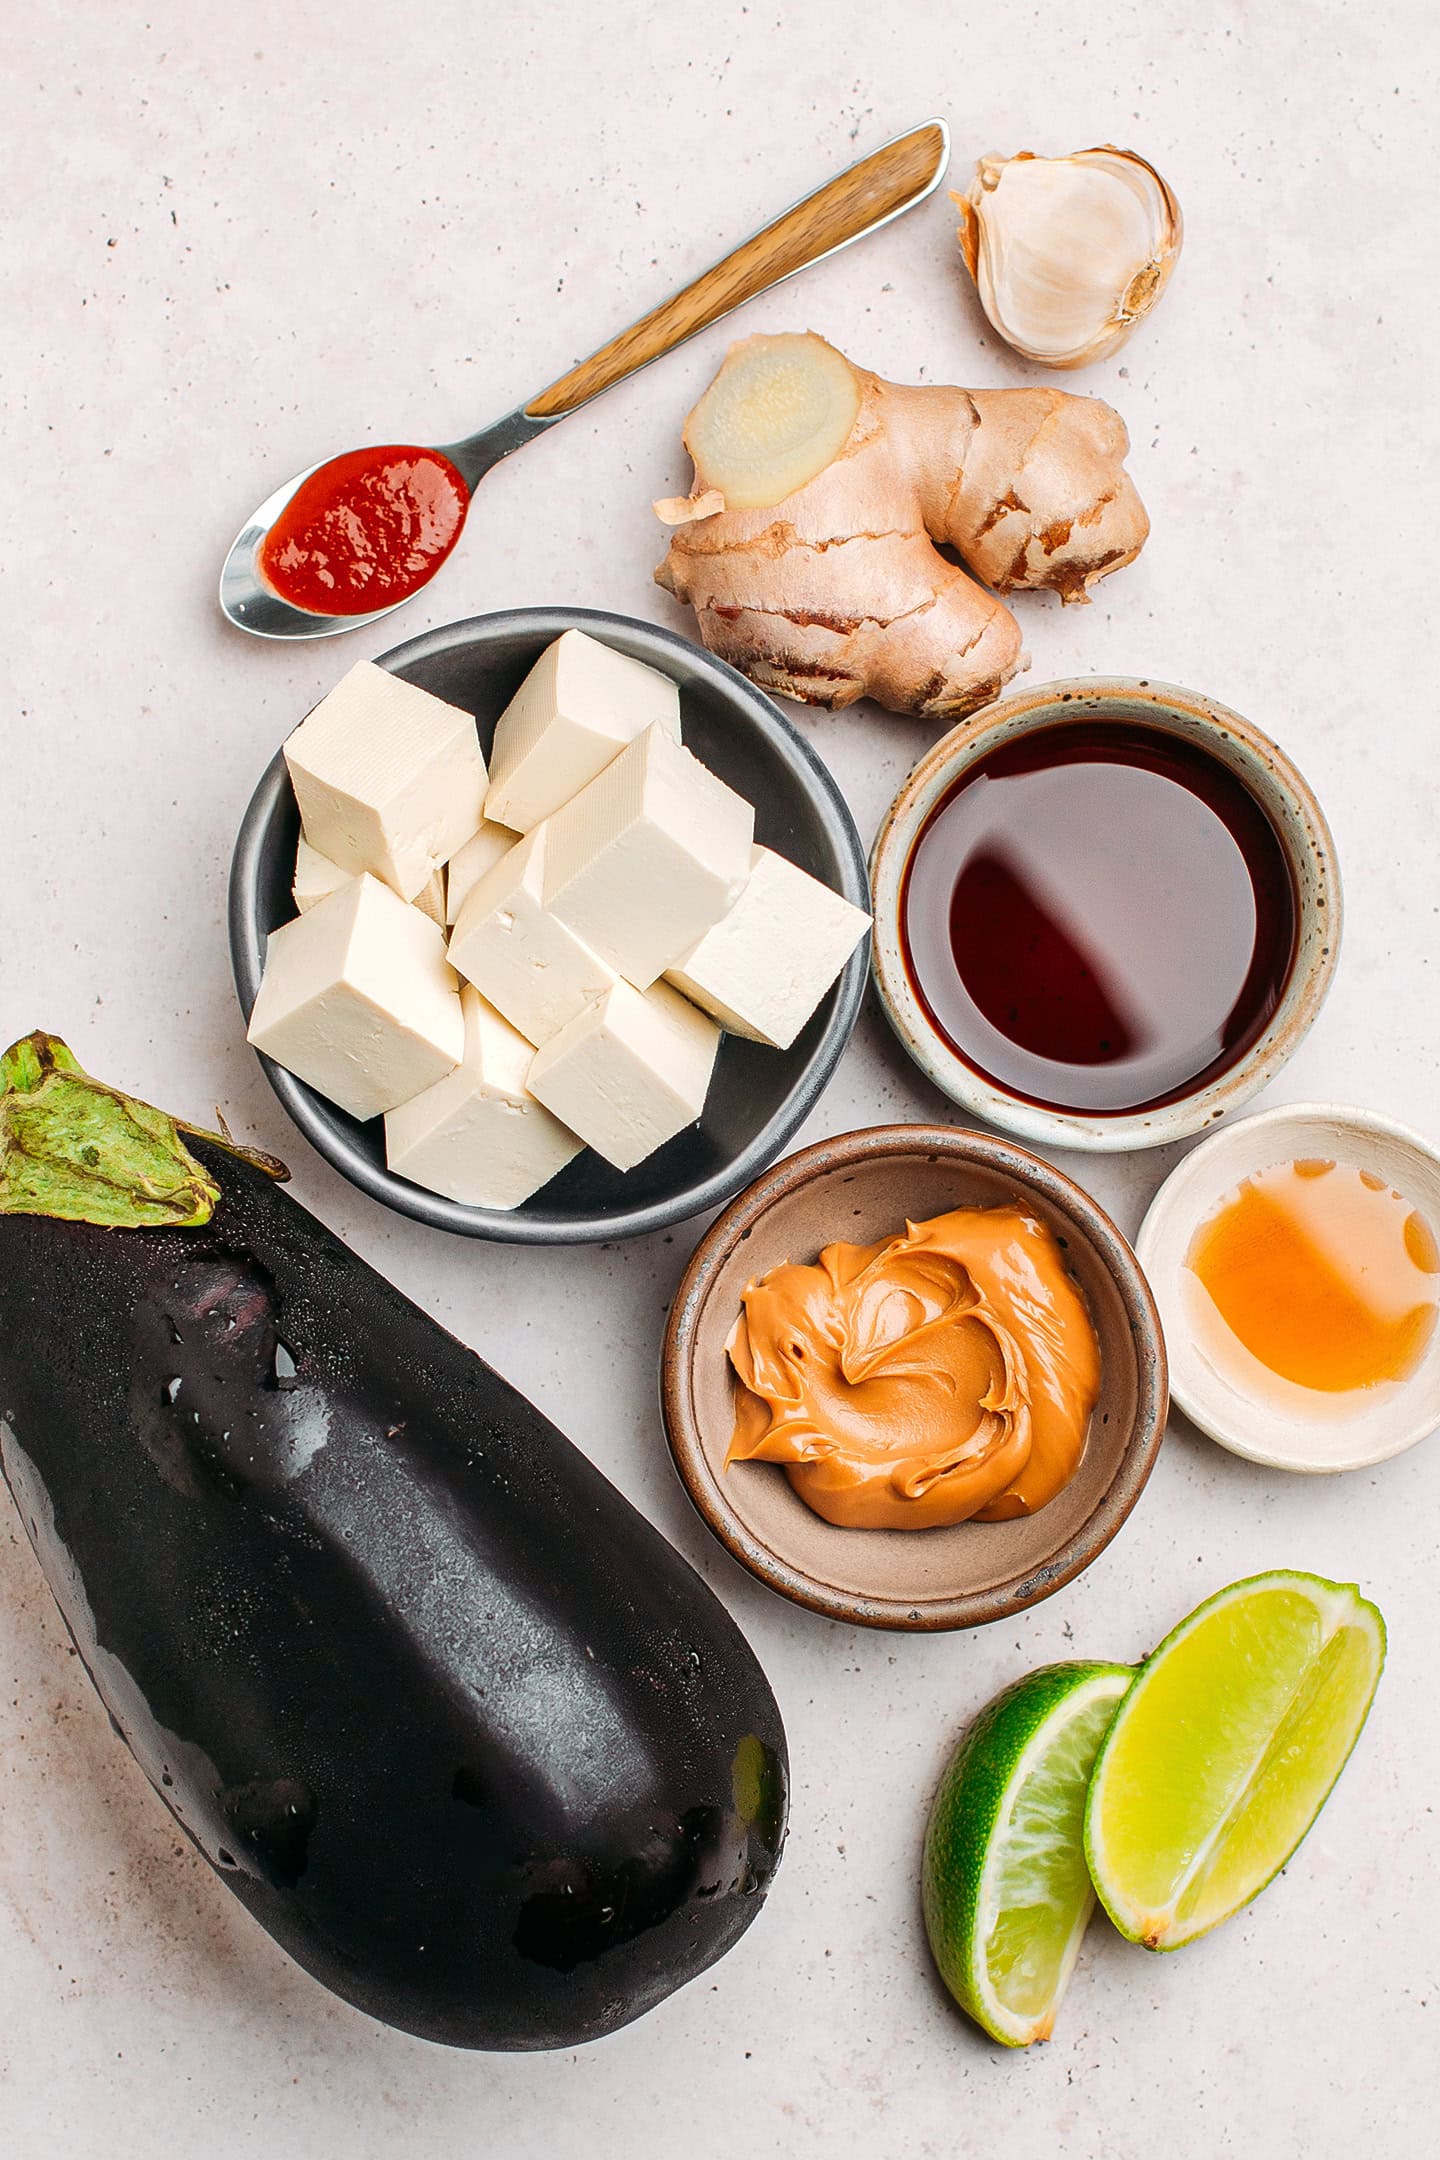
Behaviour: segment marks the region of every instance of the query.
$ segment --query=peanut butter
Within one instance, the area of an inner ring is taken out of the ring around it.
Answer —
[[[748,1286],[727,1348],[739,1380],[736,1426],[727,1460],[779,1462],[802,1500],[825,1519],[843,1527],[913,1529],[1031,1514],[1055,1497],[1078,1468],[1100,1380],[1099,1350],[1091,1322],[1049,1227],[1018,1206],[953,1210],[871,1246],[832,1243],[814,1264],[784,1264]]]

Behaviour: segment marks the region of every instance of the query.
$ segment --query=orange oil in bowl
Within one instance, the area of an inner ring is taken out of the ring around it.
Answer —
[[[1242,1364],[1327,1401],[1404,1381],[1417,1369],[1434,1334],[1440,1302],[1440,1249],[1433,1228],[1399,1191],[1370,1171],[1328,1159],[1286,1161],[1248,1176],[1197,1230],[1186,1253],[1185,1268],[1203,1295],[1190,1304],[1209,1355],[1221,1364]]]

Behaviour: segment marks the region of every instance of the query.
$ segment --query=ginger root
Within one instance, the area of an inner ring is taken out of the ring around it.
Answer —
[[[1046,388],[985,391],[892,384],[852,364],[817,335],[756,336],[735,344],[687,421],[683,438],[696,466],[691,496],[656,503],[657,514],[676,529],[655,580],[696,611],[703,643],[764,687],[806,703],[839,710],[866,694],[893,711],[957,718],[993,699],[1021,662],[1020,628],[995,593],[1048,587],[1068,602],[1085,600],[1092,582],[1134,559],[1148,534],[1148,518],[1123,464],[1129,441],[1120,416],[1101,401]],[[974,579],[938,550],[958,553]]]

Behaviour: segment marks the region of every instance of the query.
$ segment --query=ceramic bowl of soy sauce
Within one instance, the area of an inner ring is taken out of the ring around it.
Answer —
[[[1042,685],[996,704],[943,737],[908,776],[883,823],[870,858],[875,919],[873,971],[881,1002],[900,1041],[933,1084],[971,1113],[1022,1139],[1053,1146],[1112,1153],[1167,1144],[1210,1129],[1277,1075],[1313,1024],[1335,973],[1341,931],[1341,887],[1333,840],[1316,796],[1287,756],[1256,726],[1212,699],[1154,680],[1090,677]]]

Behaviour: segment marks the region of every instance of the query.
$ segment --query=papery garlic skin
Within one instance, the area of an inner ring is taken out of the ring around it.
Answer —
[[[961,209],[960,245],[985,313],[1000,336],[1019,354],[1059,370],[1080,367],[1115,349],[1158,301],[1180,252],[1184,228],[1176,196],[1154,168],[1133,153],[1107,145],[1053,159],[1026,153],[981,158],[968,194],[952,197]]]

